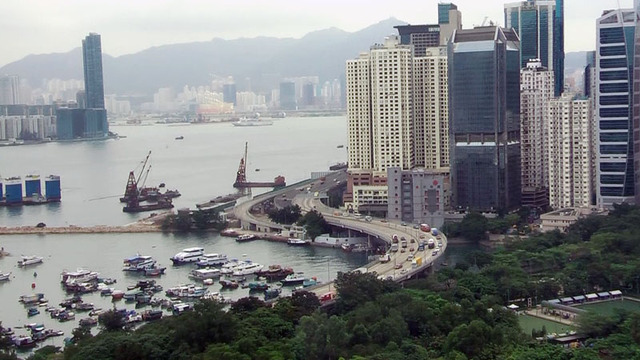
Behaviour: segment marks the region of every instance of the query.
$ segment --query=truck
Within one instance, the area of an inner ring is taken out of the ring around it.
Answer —
[[[416,257],[412,260],[411,264],[412,268],[416,268],[420,266],[422,266],[422,257]]]
[[[428,242],[428,247],[429,249],[433,249],[435,246],[435,241],[433,239],[429,239]]]
[[[406,240],[402,240],[401,243],[401,247],[403,248],[407,248],[408,245]]]
[[[379,260],[381,263],[385,263],[389,262],[391,258],[390,254],[385,254],[380,256]]]
[[[398,239],[399,239],[397,234],[393,234],[392,237],[392,243],[398,243]]]
[[[431,231],[431,227],[428,224],[424,223],[422,224],[420,224],[420,230],[424,232],[428,233]]]
[[[351,272],[355,273],[359,273],[363,274],[367,273],[368,269],[365,267],[361,267],[356,269],[355,269]]]
[[[398,250],[398,243],[395,243],[391,245],[390,250],[392,252],[397,252]]]
[[[425,246],[426,245],[421,243],[418,247],[418,251],[424,251],[425,247]]]
[[[431,232],[433,236],[438,236],[439,233],[437,228],[433,228],[432,227]]]

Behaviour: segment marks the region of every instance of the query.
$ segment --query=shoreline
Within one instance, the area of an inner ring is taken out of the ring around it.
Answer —
[[[157,232],[162,232],[161,226],[149,224],[131,224],[130,225],[116,226],[106,225],[84,226],[48,227],[43,227],[39,228],[35,226],[5,227],[0,227],[0,235],[12,235],[35,234],[83,234],[106,233],[134,233]]]

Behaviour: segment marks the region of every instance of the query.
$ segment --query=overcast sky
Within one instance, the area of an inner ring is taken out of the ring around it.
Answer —
[[[266,0],[0,0],[0,66],[20,59],[27,55],[68,51],[81,45],[82,38],[92,31],[102,35],[103,52],[115,56],[133,53],[154,46],[175,43],[209,40],[216,37],[227,39],[263,36],[300,38],[308,32],[334,27],[353,32],[390,17],[394,17],[412,24],[437,23],[437,0]],[[606,9],[631,7],[633,0],[565,0],[565,52],[595,49],[595,19]],[[485,17],[499,24],[504,24],[503,6],[508,0],[452,0],[462,13],[463,27],[469,28],[482,23]]]

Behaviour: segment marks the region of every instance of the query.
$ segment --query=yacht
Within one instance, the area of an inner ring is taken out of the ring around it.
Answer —
[[[148,256],[137,254],[135,256],[128,258],[124,259],[123,271],[144,271],[148,269],[151,269],[155,267],[156,261],[150,256]]]
[[[194,278],[194,279],[203,280],[218,277],[221,275],[221,271],[218,269],[195,269],[191,271],[190,276]]]
[[[300,273],[291,274],[286,277],[281,281],[283,285],[293,285],[302,284],[305,280],[303,273],[299,272]]]
[[[0,281],[4,281],[9,280],[12,273],[11,272],[5,273],[1,273],[0,271]]]
[[[171,297],[190,298],[199,298],[203,296],[209,291],[204,287],[199,287],[192,284],[186,285],[180,285],[176,287],[168,289],[166,292],[166,295]]]
[[[212,254],[205,254],[201,257],[200,261],[198,261],[196,265],[199,267],[201,267],[218,266],[226,264],[228,261],[227,255],[214,253],[210,253]]]
[[[252,234],[245,234],[237,237],[236,240],[238,242],[242,242],[249,241],[253,240],[257,238],[256,235]]]
[[[78,269],[77,271],[71,272],[65,270],[61,274],[61,278],[62,276],[61,282],[65,285],[70,285],[90,282],[98,279],[99,273],[84,269]]]
[[[170,259],[174,265],[178,265],[197,262],[203,257],[204,253],[204,249],[200,247],[194,247],[185,249],[175,255]]]
[[[18,267],[22,267],[34,264],[38,264],[43,262],[43,257],[37,256],[22,256],[20,261],[19,259],[18,262]]]
[[[246,261],[240,261],[236,259],[232,259],[232,260],[222,266],[221,271],[222,274],[232,274],[235,270],[235,268],[241,265],[243,265],[247,263]]]
[[[289,245],[300,246],[304,246],[309,244],[310,242],[306,240],[294,238],[290,238],[286,241]]]
[[[249,262],[247,263],[239,266],[235,268],[233,272],[233,276],[241,276],[253,274],[261,270],[264,266],[260,264],[256,263]]]

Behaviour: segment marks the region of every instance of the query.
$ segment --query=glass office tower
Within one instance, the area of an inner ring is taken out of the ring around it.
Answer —
[[[562,93],[564,85],[564,31],[563,0],[528,0],[520,2],[505,4],[505,21],[506,27],[515,29],[520,38],[521,44],[520,66],[524,68],[530,59],[540,59],[544,67],[554,71],[554,95],[558,96]]]
[[[460,208],[484,211],[510,210],[519,207],[521,190],[520,137],[520,45],[517,33],[512,29],[489,26],[466,30],[459,30],[455,32],[448,47],[449,71],[450,160],[452,183],[453,205]]]
[[[91,33],[82,41],[83,53],[84,75],[86,99],[86,108],[105,109],[104,98],[103,71],[102,66],[101,36],[95,33]]]
[[[610,208],[616,203],[635,203],[634,154],[633,144],[634,80],[634,47],[636,23],[634,9],[607,10],[597,21],[596,68],[596,114],[598,126],[597,190],[596,201],[600,207]]]

